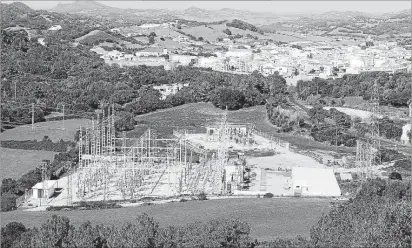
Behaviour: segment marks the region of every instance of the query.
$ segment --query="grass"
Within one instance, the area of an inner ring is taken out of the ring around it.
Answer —
[[[324,199],[302,198],[282,198],[264,199],[251,198],[247,199],[233,199],[198,201],[193,201],[145,206],[102,210],[74,211],[63,211],[55,212],[51,211],[43,212],[16,211],[10,212],[1,212],[2,226],[10,222],[15,221],[20,222],[29,227],[39,226],[54,214],[69,217],[72,223],[77,226],[89,219],[93,224],[115,225],[119,226],[123,224],[127,221],[134,221],[138,214],[146,213],[151,216],[162,225],[182,225],[198,221],[207,221],[216,218],[237,218],[250,224],[251,228],[251,236],[260,240],[270,240],[276,237],[294,237],[297,235],[308,236],[310,228],[316,223],[323,213],[327,212],[330,208],[330,200]]]
[[[32,140],[37,139],[35,140],[41,141],[44,136],[48,136],[52,141],[57,142],[61,139],[65,141],[70,141],[74,140],[74,135],[79,128],[79,126],[86,126],[90,121],[87,119],[71,119],[65,121],[65,130],[61,130],[62,125],[62,121],[57,121],[43,122],[35,123],[35,129],[33,130],[31,129],[31,125],[25,125],[19,126],[15,128],[7,130],[1,133],[0,140],[13,140],[17,141]]]
[[[85,35],[76,39],[77,42],[83,43],[92,44],[97,41],[104,41],[108,40],[117,41],[121,40],[103,31],[98,30],[94,30]]]
[[[128,137],[137,137],[149,126],[163,134],[172,134],[173,129],[181,129],[186,128],[193,132],[205,132],[205,126],[214,122],[220,122],[224,111],[215,107],[209,103],[195,103],[193,104],[188,104],[143,115],[137,116],[136,119],[139,122],[138,129],[128,134]],[[254,125],[259,130],[273,135],[291,143],[294,146],[300,149],[314,149],[328,151],[335,151],[336,148],[299,136],[286,133],[277,133],[277,128],[270,123],[267,119],[265,106],[255,106],[235,111],[229,111],[228,116],[228,121],[234,123],[249,123]],[[339,147],[337,152],[346,153],[354,152],[354,148]]]
[[[11,149],[0,147],[1,153],[0,152],[1,163],[1,169],[0,180],[7,178],[12,178],[17,179],[24,174],[31,170],[35,168],[39,165],[41,161],[45,159],[53,161],[56,152],[44,151],[22,150],[18,149]]]

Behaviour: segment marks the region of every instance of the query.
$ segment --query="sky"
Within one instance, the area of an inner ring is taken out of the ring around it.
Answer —
[[[291,13],[306,12],[346,11],[356,11],[372,13],[396,12],[407,9],[411,9],[411,1],[97,1],[103,4],[114,7],[122,8],[141,9],[164,9],[181,10],[191,7],[195,7],[207,9],[216,9],[227,8],[247,10],[258,12]],[[33,9],[49,9],[54,7],[59,3],[69,3],[74,1],[21,1]]]

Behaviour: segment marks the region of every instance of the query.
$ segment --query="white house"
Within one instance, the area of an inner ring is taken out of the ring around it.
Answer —
[[[169,85],[167,84],[166,84],[155,86],[153,86],[153,89],[158,90],[161,94],[161,98],[162,100],[166,99],[167,96],[176,94],[176,93],[184,87],[190,86],[189,85],[188,83],[184,84],[175,84],[177,83]]]
[[[408,132],[411,132],[411,124],[409,123],[405,125],[402,128],[401,142],[405,145],[410,144],[411,144],[411,142],[408,135]]]
[[[143,29],[148,29],[157,28],[161,26],[161,24],[154,24],[146,23],[148,24],[144,24],[140,26],[139,27]]]
[[[265,75],[269,75],[274,74],[274,73],[276,70],[276,69],[273,65],[269,63],[270,64],[267,64],[263,66],[261,66],[259,71]]]
[[[135,53],[135,55],[139,57],[146,56],[159,56],[163,54],[167,54],[167,49],[165,49],[154,47],[150,47]]]
[[[57,31],[62,29],[63,28],[59,25],[54,25],[47,30],[52,31]]]
[[[333,197],[337,197],[341,195],[341,191],[334,174],[333,169],[314,168],[300,167],[292,167],[292,183],[295,196],[316,196]]]
[[[47,199],[51,196],[52,196],[55,190],[58,186],[57,184],[57,180],[45,180],[47,181],[37,183],[37,184],[32,187],[33,194],[32,197],[34,199],[46,198]]]

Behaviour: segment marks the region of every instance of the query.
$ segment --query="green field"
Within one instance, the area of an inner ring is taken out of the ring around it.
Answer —
[[[200,201],[192,201],[180,203],[171,203],[156,205],[103,210],[68,211],[54,212],[33,212],[23,211],[1,212],[2,226],[13,221],[21,222],[28,227],[39,226],[48,219],[51,215],[56,214],[69,217],[72,223],[76,226],[89,219],[93,224],[117,225],[121,225],[128,221],[133,221],[138,214],[146,213],[151,216],[162,225],[182,225],[197,221],[207,221],[214,218],[237,218],[250,224],[251,228],[251,236],[260,240],[268,240],[278,237],[294,237],[297,235],[308,236],[310,228],[316,223],[323,213],[327,212],[330,208],[330,200],[325,199],[303,198],[282,198],[278,199],[251,198],[247,199],[232,199]]]
[[[137,137],[143,132],[145,128],[150,127],[164,134],[171,134],[173,129],[182,128],[186,128],[194,132],[205,132],[205,125],[220,121],[224,111],[215,107],[209,103],[196,103],[192,104],[188,104],[143,115],[135,117],[139,124],[136,130],[128,134],[129,137]],[[277,128],[270,123],[267,119],[265,106],[256,106],[235,111],[229,111],[228,116],[228,121],[234,123],[249,123],[255,125],[258,130],[271,134],[284,140],[301,149],[317,149],[327,151],[335,151],[336,148],[303,137],[285,133],[277,133]],[[347,153],[354,151],[354,148],[339,147],[338,152]]]
[[[13,178],[17,179],[24,174],[40,165],[40,162],[45,159],[53,161],[54,159],[54,155],[57,154],[56,152],[44,151],[22,150],[18,149],[10,149],[1,147],[0,149],[1,167],[0,165],[1,170],[0,179],[1,180],[5,178]]]
[[[61,139],[66,141],[74,139],[74,135],[79,128],[80,125],[84,126],[91,121],[87,119],[71,119],[65,121],[64,130],[62,130],[62,121],[57,121],[43,122],[35,123],[35,127],[33,131],[30,124],[26,125],[19,126],[15,128],[4,131],[0,136],[0,140],[14,140],[18,141],[27,140],[31,140],[35,139],[39,141],[43,139],[44,136],[49,136],[49,138],[55,142],[57,142]]]

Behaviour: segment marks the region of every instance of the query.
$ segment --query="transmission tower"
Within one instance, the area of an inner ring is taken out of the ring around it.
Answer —
[[[219,145],[217,153],[217,168],[215,169],[214,188],[215,193],[221,194],[224,189],[223,180],[225,166],[226,166],[228,158],[228,147],[227,124],[227,117],[228,109],[226,106],[226,109],[224,113],[220,124],[219,137]]]
[[[72,204],[72,176],[70,171],[72,167],[72,166],[71,162],[67,162],[65,165],[65,169],[67,173],[68,172],[67,192],[67,206],[71,206]]]
[[[43,160],[41,166],[42,185],[42,196],[40,200],[40,205],[46,201],[44,199],[46,195],[46,188],[47,172],[48,166],[50,161],[48,160]]]
[[[377,80],[375,80],[370,101],[370,110],[371,114],[370,127],[370,145],[371,159],[370,157],[371,162],[371,166],[375,165],[380,164],[380,150],[379,127],[379,85]]]

